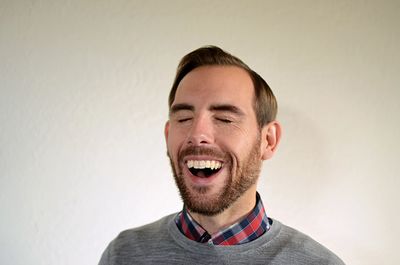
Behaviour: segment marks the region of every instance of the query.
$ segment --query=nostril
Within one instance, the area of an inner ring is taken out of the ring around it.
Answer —
[[[192,135],[190,136],[189,136],[186,142],[189,145],[205,145],[211,143],[211,140],[209,136],[201,135]]]

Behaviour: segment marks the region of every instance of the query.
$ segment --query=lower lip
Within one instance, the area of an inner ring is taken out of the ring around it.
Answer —
[[[187,175],[193,184],[201,186],[204,186],[212,184],[216,178],[220,175],[223,169],[223,167],[216,173],[209,177],[198,177],[192,174],[185,164],[184,169],[184,175]]]

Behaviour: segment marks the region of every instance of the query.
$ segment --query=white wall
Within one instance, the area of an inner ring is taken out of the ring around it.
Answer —
[[[179,210],[182,206],[171,176],[163,136],[163,126],[167,116],[167,96],[178,61],[186,53],[205,44],[218,45],[240,57],[263,76],[274,90],[280,105],[279,119],[284,126],[284,137],[276,157],[265,163],[259,190],[267,207],[268,214],[309,234],[335,252],[348,264],[397,264],[399,257],[397,239],[399,235],[399,175],[398,152],[400,148],[399,131],[400,1],[107,1],[103,0],[89,1],[30,1],[0,0],[0,264],[96,264],[104,248],[119,231],[155,220],[164,215]]]

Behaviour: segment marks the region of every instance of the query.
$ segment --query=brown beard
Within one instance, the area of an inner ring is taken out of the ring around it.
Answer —
[[[229,207],[245,192],[256,183],[260,173],[261,168],[260,149],[260,139],[259,136],[253,145],[249,153],[240,165],[238,160],[237,168],[235,172],[233,172],[233,155],[208,148],[202,147],[189,147],[181,151],[178,157],[178,171],[168,153],[176,185],[180,191],[180,195],[187,209],[192,212],[208,216],[216,215],[222,212]],[[180,162],[186,155],[207,155],[223,159],[225,166],[229,166],[230,175],[226,180],[220,194],[211,198],[204,198],[209,189],[208,187],[193,187],[189,188],[185,183],[182,168]]]

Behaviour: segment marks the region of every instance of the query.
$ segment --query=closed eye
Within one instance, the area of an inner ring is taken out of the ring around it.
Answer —
[[[233,121],[228,119],[222,118],[216,118],[216,120],[217,120],[224,123],[232,123]]]
[[[191,118],[181,118],[183,119],[178,119],[178,122],[181,123],[191,120]]]

